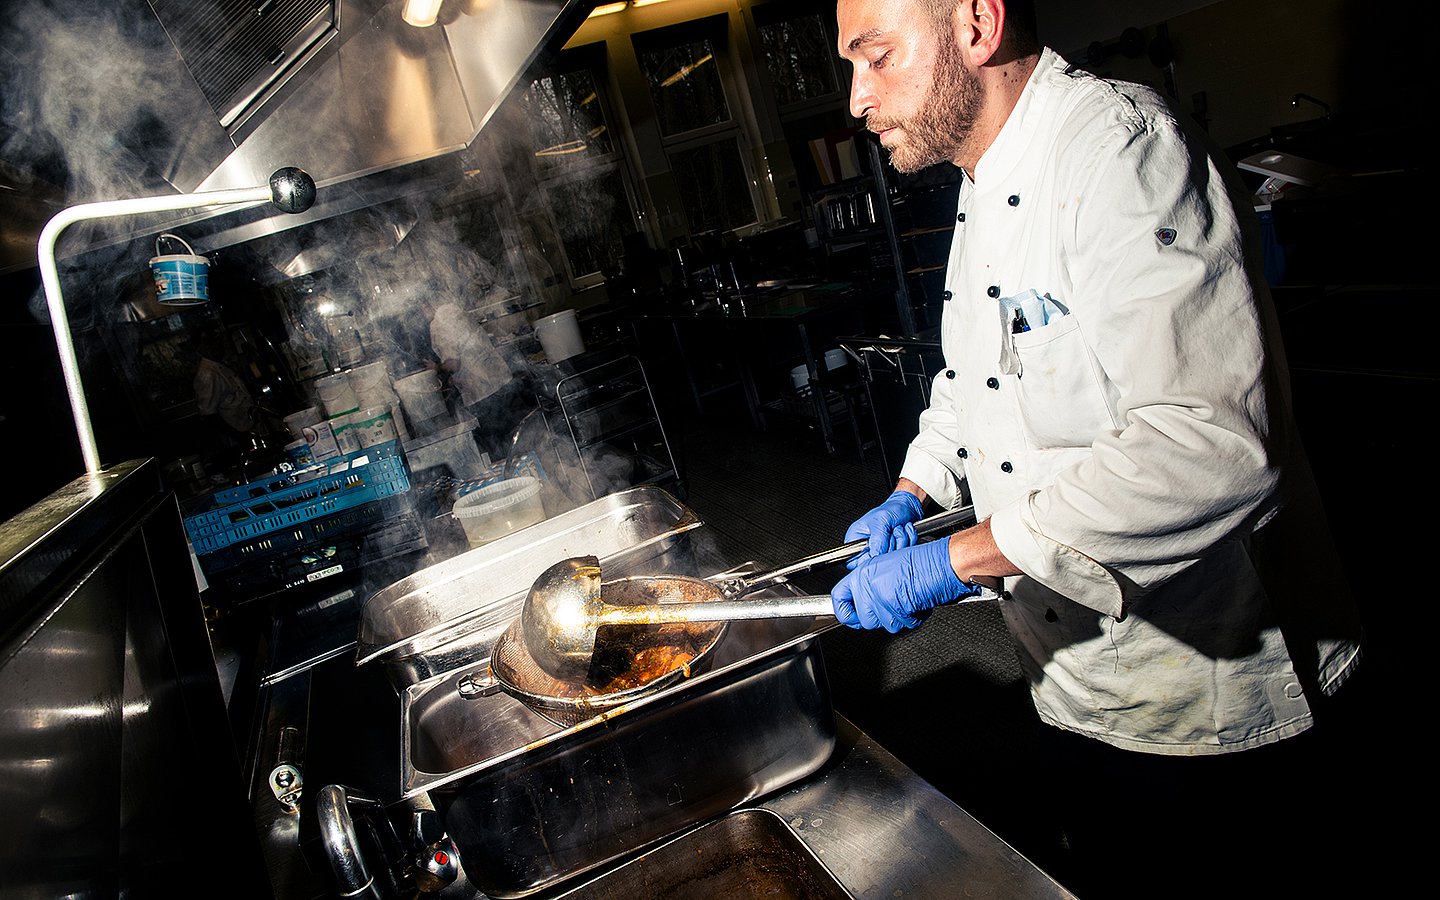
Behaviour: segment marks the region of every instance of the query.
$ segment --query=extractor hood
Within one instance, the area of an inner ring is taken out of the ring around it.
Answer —
[[[63,206],[96,200],[263,185],[280,166],[298,166],[311,174],[320,189],[314,217],[352,210],[369,195],[402,196],[412,189],[400,183],[410,170],[433,180],[435,169],[418,164],[468,147],[529,68],[568,39],[594,5],[592,0],[443,0],[437,24],[419,28],[404,22],[404,0],[9,0],[0,6],[0,273],[34,265],[38,229]],[[66,235],[59,252],[65,257],[200,219],[194,215],[184,220],[115,222],[105,229]],[[239,216],[239,226],[216,231],[217,239],[236,239],[304,224],[261,211]]]

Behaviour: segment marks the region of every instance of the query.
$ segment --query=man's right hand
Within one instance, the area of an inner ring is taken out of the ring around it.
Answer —
[[[863,562],[894,550],[912,546],[918,541],[914,523],[923,517],[923,504],[919,497],[905,490],[896,489],[885,501],[856,520],[848,529],[844,539],[846,543],[863,539],[867,542],[866,550],[847,562],[847,568],[853,570]]]

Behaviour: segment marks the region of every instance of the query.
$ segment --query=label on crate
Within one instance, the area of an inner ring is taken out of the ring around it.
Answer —
[[[306,575],[306,582],[313,582],[343,571],[344,567],[342,564],[338,564]]]

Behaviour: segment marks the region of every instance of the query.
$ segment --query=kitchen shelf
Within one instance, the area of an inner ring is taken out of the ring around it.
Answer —
[[[556,420],[552,427],[569,438],[592,497],[597,499],[609,491],[613,471],[602,477],[597,468],[601,457],[616,454],[629,464],[629,486],[652,483],[669,483],[681,491],[678,467],[659,416],[654,397],[640,360],[634,356],[622,356],[563,377],[555,384],[552,403],[542,403],[541,409]]]

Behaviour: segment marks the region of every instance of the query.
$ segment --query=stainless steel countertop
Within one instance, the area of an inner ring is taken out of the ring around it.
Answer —
[[[817,775],[755,806],[779,814],[834,875],[856,897],[954,898],[958,896],[997,898],[1070,898],[1069,892],[847,720],[839,719],[839,742],[833,760]]]
[[[782,819],[848,892],[857,898],[897,897],[948,900],[959,896],[1000,900],[1074,899],[1072,894],[843,717],[837,717],[838,739],[835,754],[820,772],[786,790],[734,810],[767,810]],[[589,873],[579,884],[540,894],[547,900],[559,900],[605,878],[605,873]],[[487,900],[484,895],[458,882],[440,895],[448,900]],[[604,871],[613,872],[627,863],[622,861]]]

